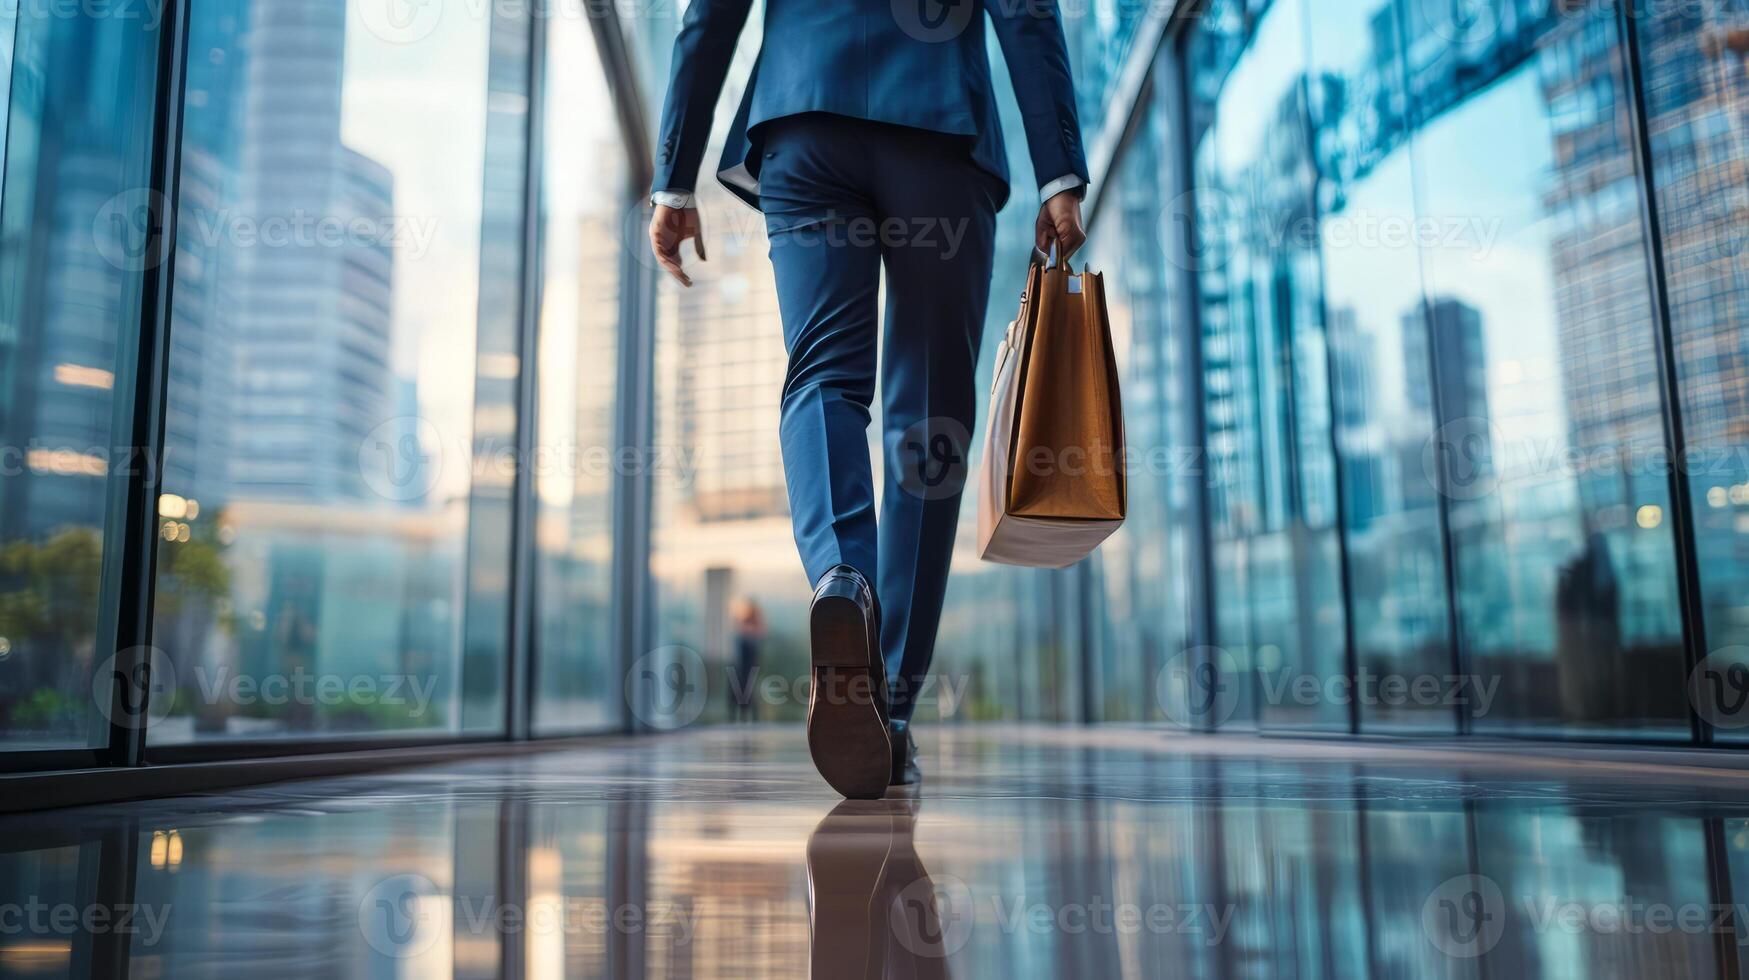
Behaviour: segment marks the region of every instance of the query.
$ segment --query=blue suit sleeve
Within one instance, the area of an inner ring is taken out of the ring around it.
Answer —
[[[652,191],[695,191],[698,172],[705,151],[716,106],[741,31],[748,15],[752,0],[694,0],[688,5],[674,46],[670,81],[662,115]]]
[[[1084,185],[1089,179],[1084,152],[1066,43],[1055,0],[984,0],[1008,66],[1022,117],[1036,179],[1043,184],[1070,174],[1080,178]]]

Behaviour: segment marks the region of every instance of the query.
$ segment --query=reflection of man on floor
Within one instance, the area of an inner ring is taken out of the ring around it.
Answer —
[[[731,698],[733,702],[733,721],[758,721],[758,708],[754,693],[760,657],[767,632],[766,623],[761,608],[750,596],[736,599],[731,608],[734,631],[734,663],[731,688]]]
[[[966,944],[971,926],[969,895],[938,889],[915,850],[914,831],[919,799],[895,797],[876,801],[847,800],[827,815],[811,834],[807,848],[810,914],[810,976],[816,978],[876,978],[880,980],[946,980],[950,975],[946,961]]]

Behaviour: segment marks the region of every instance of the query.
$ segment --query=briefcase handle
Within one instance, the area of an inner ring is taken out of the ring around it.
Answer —
[[[1075,274],[1071,264],[1066,260],[1059,260],[1057,247],[1053,241],[1052,249],[1047,253],[1036,246],[1032,246],[1030,260],[1032,264],[1037,265],[1047,270],[1060,265],[1063,270],[1071,276]]]

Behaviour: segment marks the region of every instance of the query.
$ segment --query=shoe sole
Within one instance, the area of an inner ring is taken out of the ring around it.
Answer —
[[[868,620],[860,604],[848,594],[836,594],[830,585],[813,603],[810,626],[813,674],[807,728],[809,750],[816,769],[832,788],[849,799],[878,799],[885,793],[891,773],[891,745],[884,717],[875,705],[884,688],[873,671],[884,671]]]

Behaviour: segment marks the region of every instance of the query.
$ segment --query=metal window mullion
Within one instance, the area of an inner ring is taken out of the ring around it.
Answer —
[[[140,307],[134,351],[129,419],[117,430],[126,432],[124,485],[120,490],[120,551],[113,572],[105,568],[103,594],[114,596],[113,631],[99,631],[112,637],[116,683],[112,684],[105,763],[133,767],[143,763],[151,682],[148,649],[152,641],[158,535],[157,503],[161,485],[179,193],[179,157],[188,8],[182,0],[167,0],[156,37],[156,83],[148,182],[157,236],[147,242],[148,267],[142,274]],[[129,705],[122,678],[143,677],[139,704]]]
[[[1326,408],[1329,420],[1329,443],[1331,451],[1336,535],[1343,616],[1344,668],[1351,692],[1358,690],[1359,672],[1353,589],[1354,580],[1349,539],[1349,508],[1341,442],[1338,432],[1341,416],[1339,405],[1340,370],[1331,340],[1325,251],[1320,247],[1317,251],[1318,298],[1317,305],[1325,351]],[[1322,222],[1317,194],[1324,175],[1317,156],[1316,129],[1318,122],[1312,114],[1312,94],[1309,84],[1302,82],[1308,154],[1314,177],[1310,205],[1313,222]],[[1356,736],[1361,730],[1360,698],[1348,698],[1348,731]],[[1311,54],[1308,50],[1306,63],[1311,64]]]
[[[1652,347],[1655,352],[1663,432],[1670,463],[1667,473],[1674,555],[1681,615],[1686,680],[1708,654],[1705,617],[1695,536],[1693,501],[1686,462],[1687,449],[1664,248],[1650,134],[1650,122],[1645,100],[1643,68],[1634,0],[1623,0],[1616,4],[1623,59],[1621,66],[1641,189],[1640,198],[1648,279],[1656,319]],[[1713,742],[1713,727],[1694,708],[1691,698],[1689,708],[1692,741],[1705,745]]]
[[[630,233],[645,215],[643,196],[653,178],[654,164],[647,110],[619,12],[612,4],[601,4],[588,18],[614,105],[629,169],[619,227],[625,231],[620,264],[617,330],[613,444],[616,449],[648,449],[654,437],[654,350],[656,278],[652,264],[634,259],[629,250],[637,247],[641,237]],[[651,476],[647,465],[615,466],[611,495],[612,556],[610,565],[612,665],[623,696],[605,692],[619,710],[618,727],[627,732],[639,730],[648,692],[634,673],[634,660],[650,648],[654,631],[654,605],[650,580]]]
[[[1176,41],[1161,50],[1168,64],[1159,72],[1161,104],[1168,113],[1169,144],[1174,156],[1169,168],[1175,208],[1168,216],[1175,232],[1166,240],[1173,257],[1169,265],[1179,270],[1177,321],[1182,325],[1180,343],[1181,386],[1187,394],[1186,405],[1189,417],[1184,421],[1201,447],[1196,493],[1191,494],[1187,523],[1193,528],[1194,574],[1190,576],[1188,607],[1192,613],[1185,645],[1206,651],[1215,642],[1216,603],[1210,499],[1211,495],[1203,350],[1203,327],[1198,276],[1200,261],[1194,240],[1197,233],[1192,149],[1188,123],[1190,116],[1188,66]]]
[[[543,262],[541,209],[544,135],[546,16],[530,16],[523,199],[522,276],[517,348],[515,463],[511,496],[511,533],[509,638],[505,666],[505,737],[517,741],[532,736],[532,694],[537,674],[535,658],[540,654],[534,639],[536,608],[532,527],[536,518],[531,465],[538,436],[538,346]]]
[[[635,660],[652,646],[654,607],[650,574],[652,482],[648,465],[615,466],[612,500],[613,663],[626,697],[615,699],[621,708],[620,727],[629,732],[641,729],[636,720],[652,717],[646,710],[649,693],[634,670]],[[639,451],[633,458],[644,459],[653,441],[654,413],[654,350],[656,279],[650,263],[622,260],[614,433],[614,446]],[[643,204],[628,200],[625,220],[629,223],[645,212]]]

